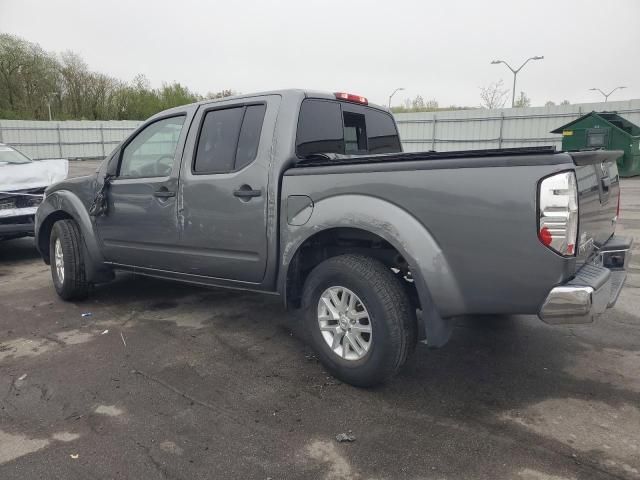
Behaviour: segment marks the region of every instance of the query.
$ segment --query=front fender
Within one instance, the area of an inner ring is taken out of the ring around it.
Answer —
[[[66,190],[57,190],[48,194],[37,210],[35,217],[35,236],[37,248],[47,264],[49,254],[48,249],[50,233],[55,221],[64,218],[71,218],[76,221],[82,234],[87,280],[94,283],[110,280],[111,275],[104,265],[104,258],[95,232],[94,225],[85,205],[73,192]]]
[[[283,221],[282,256],[279,283],[280,292],[284,295],[286,291],[286,278],[289,265],[301,245],[311,236],[324,230],[341,227],[362,229],[379,236],[396,248],[409,264],[423,310],[428,343],[435,346],[447,342],[452,323],[441,320],[464,311],[464,300],[454,274],[441,249],[427,228],[408,212],[394,204],[373,196],[347,194],[330,197],[316,201],[309,219],[303,226],[293,226]]]

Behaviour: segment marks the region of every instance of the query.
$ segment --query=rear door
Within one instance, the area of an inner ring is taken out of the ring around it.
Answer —
[[[183,256],[180,271],[190,274],[259,284],[264,277],[267,258],[267,223],[268,187],[273,137],[280,97],[272,95],[236,101],[217,102],[200,108],[194,120],[194,125],[188,141],[182,168],[180,190],[179,220],[182,226],[180,243]]]

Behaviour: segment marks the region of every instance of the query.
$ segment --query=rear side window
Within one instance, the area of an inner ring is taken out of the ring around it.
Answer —
[[[193,168],[194,173],[198,174],[231,172],[242,168],[252,162],[256,157],[266,106],[262,104],[208,111],[205,115],[201,128]]]
[[[383,112],[367,108],[366,117],[368,140],[368,151],[373,154],[382,153],[393,153],[401,151],[400,141],[395,124],[391,116]]]
[[[298,125],[296,145],[296,152],[299,157],[304,157],[315,153],[360,154],[371,154],[401,152],[401,146],[393,118],[385,112],[363,106],[327,100],[306,99],[302,103]]]
[[[262,126],[266,109],[266,105],[254,105],[246,107],[243,122],[240,133],[236,155],[235,166],[235,170],[239,170],[253,161],[257,154]]]

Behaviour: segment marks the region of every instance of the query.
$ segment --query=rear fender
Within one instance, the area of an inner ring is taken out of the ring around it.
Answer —
[[[460,310],[463,300],[458,283],[438,244],[425,226],[409,213],[394,204],[375,197],[363,195],[339,195],[315,201],[310,218],[303,226],[291,226],[283,219],[282,253],[283,251],[279,282],[279,290],[282,295],[286,295],[286,282],[288,267],[301,245],[311,236],[324,230],[341,227],[362,229],[379,236],[391,244],[405,259],[409,264],[423,310],[423,314],[428,344],[436,347],[444,344],[449,339],[452,322],[442,320],[455,310]]]

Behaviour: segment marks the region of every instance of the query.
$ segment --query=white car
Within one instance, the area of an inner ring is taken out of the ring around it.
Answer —
[[[68,173],[68,160],[62,159],[33,161],[21,152],[7,145],[0,143],[0,240],[4,240],[33,235],[34,231],[34,215],[43,198],[45,189],[52,184],[65,179]]]

